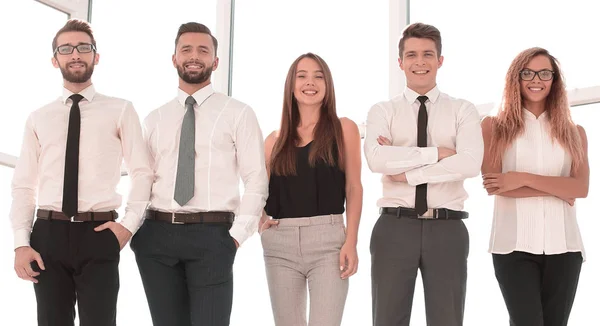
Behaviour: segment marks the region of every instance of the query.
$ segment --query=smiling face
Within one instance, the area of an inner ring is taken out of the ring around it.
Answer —
[[[407,87],[422,95],[426,94],[430,90],[436,86],[436,81],[437,71],[442,65],[443,61],[443,57],[438,55],[435,43],[433,40],[426,38],[418,38],[412,37],[405,40],[402,56],[398,60],[400,67],[404,72],[406,77]]]
[[[541,73],[543,78],[546,73],[542,71],[554,71],[550,59],[544,55],[537,55],[531,59],[520,73],[520,90],[524,101],[525,107],[531,106],[534,103],[544,103],[550,92],[552,87],[553,79],[547,80],[541,80],[540,76]],[[530,78],[532,74],[537,73],[539,73],[534,76],[532,80],[524,80],[523,77]]]
[[[90,80],[94,70],[94,66],[98,63],[99,55],[94,51],[86,53],[80,53],[78,49],[75,48],[71,54],[62,54],[57,51],[52,60],[54,67],[59,68],[66,83],[81,84],[91,83]],[[84,32],[74,31],[61,33],[56,40],[57,47],[68,45],[75,47],[82,44],[91,44],[92,42],[91,37]]]
[[[323,70],[318,63],[314,59],[306,57],[300,60],[298,63],[295,74],[294,89],[294,94],[299,106],[314,106],[316,105],[321,106],[327,90],[326,88],[326,84]]]
[[[218,59],[215,55],[215,51],[211,36],[207,34],[190,32],[181,35],[176,46],[176,51],[172,58],[174,67],[177,69],[179,77],[187,84],[205,84],[210,83],[210,79],[212,72],[218,67]]]

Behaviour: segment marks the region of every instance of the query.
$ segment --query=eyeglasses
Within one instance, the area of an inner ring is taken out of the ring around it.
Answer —
[[[534,71],[529,69],[522,69],[519,74],[521,79],[525,81],[530,81],[534,79],[536,75],[538,76],[540,80],[544,81],[548,81],[553,79],[554,71],[545,69],[543,70],[538,71]]]
[[[89,53],[96,50],[95,45],[86,43],[82,43],[75,46],[67,44],[61,45],[56,48],[54,52],[54,54],[58,53],[62,55],[65,55],[72,54],[75,48],[80,53]]]

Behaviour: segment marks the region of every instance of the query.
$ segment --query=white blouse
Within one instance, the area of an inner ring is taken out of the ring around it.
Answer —
[[[559,254],[569,252],[581,252],[585,260],[585,255],[582,240],[576,218],[576,208],[555,196],[546,196],[523,198],[515,198],[496,196],[495,201],[493,222],[489,249],[490,253],[505,254],[515,251],[520,251],[536,254]],[[510,145],[502,157],[502,172],[516,171],[548,176],[570,176],[572,159],[570,155],[557,141],[553,141],[550,134],[551,128],[549,120],[545,111],[538,119],[530,112],[524,109],[525,127],[525,132]]]

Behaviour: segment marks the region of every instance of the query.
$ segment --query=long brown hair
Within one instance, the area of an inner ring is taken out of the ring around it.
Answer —
[[[271,157],[270,167],[273,174],[287,176],[296,174],[296,149],[301,140],[297,131],[300,121],[300,117],[297,100],[294,95],[297,66],[301,59],[308,58],[315,60],[323,72],[326,89],[325,95],[321,106],[319,119],[313,130],[313,140],[309,155],[309,165],[314,167],[317,161],[323,162],[330,166],[338,166],[343,169],[344,147],[341,124],[336,112],[335,91],[331,71],[323,59],[314,53],[307,53],[298,57],[289,68],[285,84],[282,114],[279,136],[274,145]],[[334,154],[337,148],[337,160]]]
[[[584,157],[581,139],[577,127],[571,119],[565,84],[559,63],[546,49],[535,47],[521,52],[512,62],[507,73],[502,102],[497,116],[492,119],[491,157],[494,164],[499,164],[503,153],[514,140],[524,132],[523,99],[521,92],[519,74],[533,58],[541,55],[549,58],[554,72],[554,76],[551,89],[546,99],[545,108],[550,122],[552,139],[557,141],[571,156],[575,168],[579,167]]]

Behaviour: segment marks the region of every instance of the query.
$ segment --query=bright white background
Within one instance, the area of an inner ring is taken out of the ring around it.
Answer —
[[[232,83],[233,96],[251,105],[256,112],[265,136],[279,125],[285,75],[290,64],[299,55],[309,51],[321,55],[330,65],[335,82],[339,114],[362,124],[371,105],[388,97],[389,73],[389,0],[350,1],[334,0],[237,0],[235,8]],[[435,24],[442,32],[445,61],[438,78],[440,90],[478,104],[497,102],[501,94],[506,70],[515,55],[528,46],[547,47],[563,64],[569,88],[599,85],[600,66],[595,58],[600,49],[595,36],[600,27],[597,17],[598,6],[589,1],[526,0],[488,1],[462,0],[413,0],[410,4],[410,20]],[[182,22],[201,21],[215,32],[217,0],[172,0],[168,3],[136,0],[94,0],[92,18],[101,58],[94,75],[94,82],[99,92],[132,100],[141,118],[176,95],[177,75],[170,61],[177,29]],[[30,112],[60,95],[60,73],[51,66],[51,39],[68,16],[37,2],[26,0],[0,1],[0,59],[3,63],[0,120],[0,152],[18,155],[24,122]],[[507,325],[507,314],[495,278],[487,249],[493,200],[484,193],[479,176],[465,182],[471,197],[465,206],[472,216],[466,221],[471,237],[468,288],[465,325]],[[574,120],[586,128],[590,144],[591,185],[588,199],[578,201],[578,218],[589,260],[584,264],[570,325],[596,325],[595,309],[596,295],[600,287],[599,240],[595,233],[599,226],[592,207],[600,194],[596,169],[600,164],[600,156],[595,150],[600,142],[600,134],[592,123],[600,119],[600,103],[572,108]],[[273,325],[259,237],[255,235],[239,250],[235,265],[235,283],[232,325]],[[369,325],[371,318],[369,237],[377,216],[375,202],[381,193],[379,179],[363,163],[364,208],[359,238],[359,273],[352,277],[343,325],[354,326]],[[35,325],[35,299],[31,284],[16,278],[13,269],[12,233],[6,217],[0,223],[0,325]],[[126,246],[121,257],[121,287],[118,306],[118,325],[151,325],[144,293],[132,252]],[[0,202],[7,218],[10,206],[10,184],[12,169],[0,167]],[[425,325],[422,289],[419,279],[414,300],[412,325]],[[124,177],[119,190],[126,193],[129,182]]]

